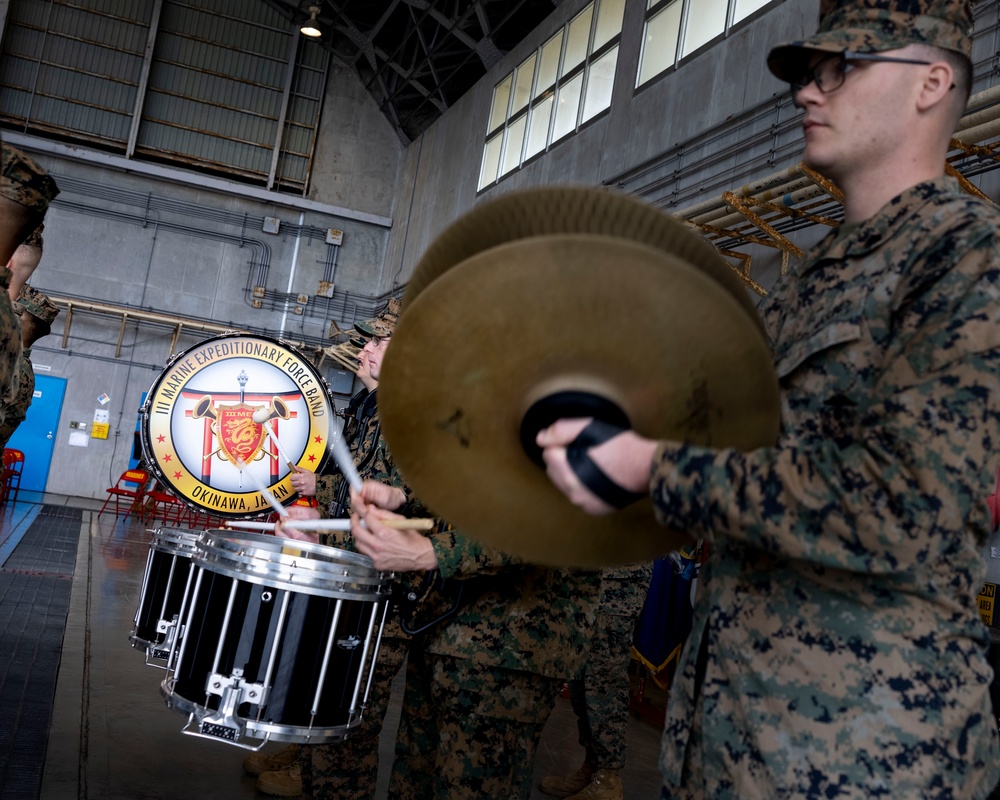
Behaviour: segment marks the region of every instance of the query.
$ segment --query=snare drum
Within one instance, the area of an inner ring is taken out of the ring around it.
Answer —
[[[175,356],[150,388],[140,411],[140,440],[147,465],[156,478],[184,503],[196,510],[231,519],[248,518],[272,512],[269,502],[255,487],[264,484],[283,505],[290,505],[297,498],[290,481],[291,465],[319,473],[326,461],[335,407],[328,384],[306,357],[285,342],[264,336],[234,333],[210,338]]]
[[[176,655],[160,688],[168,706],[190,716],[183,733],[224,741],[254,750],[260,746],[240,743],[247,737],[274,741],[319,743],[344,739],[361,721],[388,607],[390,574],[377,571],[368,557],[329,547],[268,536],[208,530],[199,540],[193,557],[194,573]]]
[[[163,668],[167,666],[169,656],[175,642],[178,619],[183,613],[183,605],[192,572],[192,558],[197,540],[202,533],[183,529],[162,528],[154,531],[141,588],[139,602],[129,639],[133,646],[146,652],[146,664]]]

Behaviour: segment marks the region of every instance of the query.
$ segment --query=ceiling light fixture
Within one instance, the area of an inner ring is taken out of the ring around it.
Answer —
[[[310,16],[309,20],[304,23],[300,29],[301,34],[308,37],[317,38],[321,36],[321,32],[317,25],[317,16],[320,10],[318,6],[313,5],[309,7]]]

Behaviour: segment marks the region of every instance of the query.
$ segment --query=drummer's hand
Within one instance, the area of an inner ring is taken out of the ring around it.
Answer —
[[[296,467],[291,474],[290,481],[293,488],[300,496],[316,496],[316,477],[315,473]]]
[[[406,500],[406,496],[402,489],[375,481],[365,480],[362,485],[361,493],[351,490],[351,507],[360,517],[364,518],[372,507],[388,511],[394,511],[404,504]]]
[[[398,515],[371,506],[362,524],[357,512],[351,515],[351,531],[357,551],[372,558],[376,568],[384,571],[403,572],[435,570],[438,566],[437,557],[430,540],[414,529],[391,529],[380,523],[384,519],[400,519]]]
[[[310,531],[304,531],[291,527],[285,528],[281,519],[275,525],[274,535],[282,537],[306,542],[318,543],[320,534]],[[294,519],[312,520],[321,518],[320,512],[316,509],[303,506],[293,506],[287,508],[287,518]]]
[[[537,433],[536,444],[542,448],[547,474],[554,485],[568,497],[571,502],[589,514],[596,515],[612,513],[616,509],[599,498],[583,485],[567,461],[566,448],[592,420],[587,419],[562,419]],[[648,491],[653,455],[658,443],[640,436],[629,429],[588,450],[589,456],[608,478],[627,490],[640,493]]]

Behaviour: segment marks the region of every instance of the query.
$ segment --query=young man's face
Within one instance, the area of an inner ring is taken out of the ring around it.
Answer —
[[[873,169],[884,164],[895,153],[897,137],[906,135],[906,128],[911,119],[913,93],[924,68],[918,65],[883,62],[858,62],[845,64],[835,55],[817,52],[810,60],[810,65],[821,77],[822,89],[812,80],[796,92],[794,98],[796,105],[804,110],[803,130],[806,146],[802,160],[836,182],[860,170]],[[907,50],[888,51],[883,55],[906,57]]]
[[[388,346],[388,337],[375,337],[367,342],[361,353],[361,360],[366,363],[368,372],[373,380],[379,380],[381,364]]]

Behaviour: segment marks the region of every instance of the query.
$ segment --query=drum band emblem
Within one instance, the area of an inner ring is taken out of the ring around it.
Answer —
[[[305,358],[286,344],[259,337],[228,335],[207,340],[176,357],[152,386],[141,411],[140,434],[148,467],[182,500],[198,509],[225,516],[246,517],[269,513],[271,507],[254,487],[255,481],[245,481],[244,470],[253,470],[251,477],[268,486],[281,503],[290,504],[296,497],[289,479],[292,469],[321,470],[326,458],[333,408],[328,385]]]

